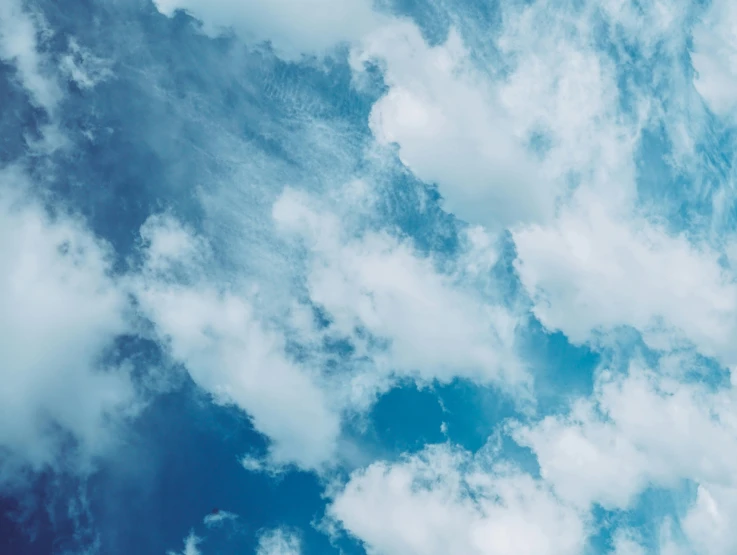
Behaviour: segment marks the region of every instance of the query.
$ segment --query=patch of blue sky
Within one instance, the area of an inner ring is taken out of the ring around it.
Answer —
[[[157,398],[132,432],[131,445],[119,456],[103,467],[88,486],[104,553],[160,553],[176,548],[191,529],[205,539],[202,549],[217,553],[254,551],[261,530],[276,526],[291,526],[303,531],[313,552],[330,552],[330,544],[323,535],[312,529],[311,524],[320,515],[323,505],[321,497],[322,486],[313,474],[290,472],[275,478],[268,474],[246,471],[240,461],[245,452],[266,448],[265,439],[252,428],[240,412],[232,408],[214,405],[189,382],[185,387]],[[214,509],[235,514],[236,518],[210,530],[202,521]]]

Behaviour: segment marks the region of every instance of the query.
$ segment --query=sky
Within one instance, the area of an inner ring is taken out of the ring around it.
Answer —
[[[0,552],[9,554],[318,555],[732,555],[737,551],[737,205],[737,5],[721,0],[0,0]]]

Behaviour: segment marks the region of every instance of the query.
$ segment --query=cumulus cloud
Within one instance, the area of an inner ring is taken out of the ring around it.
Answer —
[[[503,307],[489,304],[435,268],[432,259],[422,257],[407,243],[398,240],[383,232],[368,232],[354,236],[342,226],[338,216],[308,196],[295,190],[287,190],[275,204],[273,213],[279,229],[303,241],[307,256],[306,283],[311,301],[324,310],[330,319],[329,333],[352,339],[361,353],[372,357],[379,373],[415,378],[422,382],[447,382],[459,377],[487,384],[521,385],[528,378],[514,351],[516,317]],[[375,338],[383,342],[378,350],[374,349]],[[365,335],[366,331],[374,339],[373,343]]]
[[[184,540],[184,548],[181,552],[168,551],[166,555],[201,555],[201,552],[198,546],[202,543],[202,539],[194,534],[192,531]]]
[[[685,516],[681,524],[683,530],[690,543],[697,552],[709,555],[726,555],[737,551],[737,533],[735,533],[737,504],[735,498],[737,491],[733,484],[726,486],[715,484],[699,485],[696,500]]]
[[[598,12],[588,5],[561,5],[550,2],[504,4],[501,28],[488,29],[488,40],[499,50],[492,67],[482,65],[487,58],[470,53],[457,29],[452,27],[444,44],[429,46],[413,23],[395,20],[367,36],[352,52],[353,71],[360,75],[367,62],[379,62],[388,90],[373,106],[368,123],[379,144],[396,144],[401,161],[420,179],[438,185],[446,209],[467,221],[498,229],[524,222],[545,221],[553,215],[560,196],[577,183],[608,192],[611,198],[631,198],[634,192],[635,167],[633,156],[642,126],[649,118],[651,100],[648,95],[628,100],[632,107],[630,112],[623,111],[615,66],[608,53],[593,46]],[[605,4],[614,22],[631,19],[615,7],[613,2]]]
[[[342,411],[365,411],[396,378],[409,377],[424,385],[436,381],[447,383],[458,377],[524,391],[529,378],[515,351],[516,317],[502,306],[492,305],[455,280],[455,276],[437,271],[432,260],[420,256],[411,246],[385,233],[372,232],[353,237],[342,225],[337,215],[307,195],[287,189],[274,205],[273,218],[282,232],[301,241],[304,248],[308,300],[321,309],[330,321],[326,328],[319,327],[311,308],[296,300],[288,314],[270,312],[269,303],[260,301],[257,294],[244,287],[221,283],[208,243],[169,216],[152,216],[141,229],[143,264],[140,274],[131,280],[141,314],[153,324],[155,334],[167,347],[173,358],[185,365],[194,381],[218,402],[237,405],[252,418],[255,428],[273,441],[267,459],[244,458],[244,466],[253,470],[275,472],[294,462],[304,468],[318,468],[335,455]],[[327,372],[321,367],[329,353],[324,341],[347,339],[355,346],[355,356],[342,373]],[[287,353],[287,340],[297,340],[310,356],[298,363]],[[469,259],[479,264],[487,260],[471,252]]]
[[[642,544],[639,540],[636,532],[626,529],[620,529],[616,531],[613,540],[613,548],[610,553],[613,555],[646,555],[646,551]]]
[[[157,0],[153,1],[161,13],[171,17],[178,10],[183,10],[202,21],[205,32],[212,35],[218,34],[225,30],[233,30],[250,42],[270,41],[280,55],[290,58],[298,58],[300,54],[322,54],[341,43],[354,41],[377,25],[381,18],[374,10],[372,0]]]
[[[615,508],[627,508],[644,489],[651,486],[674,487],[681,480],[692,480],[709,488],[710,484],[724,486],[734,484],[737,476],[730,462],[737,453],[737,415],[733,408],[734,388],[729,388],[711,392],[702,384],[687,384],[674,377],[633,364],[626,375],[614,375],[605,371],[598,380],[594,397],[576,402],[567,416],[549,416],[536,425],[517,428],[513,436],[537,454],[543,476],[561,497],[582,506],[598,503]]]
[[[456,553],[499,555],[546,555],[583,553],[588,523],[578,511],[560,502],[546,486],[516,468],[503,464],[476,464],[469,454],[446,445],[428,447],[422,452],[395,463],[377,462],[365,469],[353,473],[345,487],[337,493],[328,508],[328,516],[361,541],[369,554],[397,555],[414,554],[426,555]]]
[[[300,539],[295,533],[281,528],[271,530],[267,531],[260,536],[258,545],[256,551],[256,555],[298,555],[302,552]]]
[[[62,96],[62,90],[49,71],[49,62],[40,51],[38,41],[41,31],[38,16],[28,12],[20,0],[7,0],[0,5],[0,59],[6,62],[14,64],[17,70],[18,79],[28,92],[35,103],[50,113],[54,111]]]
[[[658,507],[648,518],[652,525],[661,525],[660,552],[677,554],[697,552],[712,555],[725,555],[737,549],[737,540],[734,497],[737,490],[737,474],[731,462],[737,454],[737,413],[735,409],[735,378],[731,385],[714,390],[701,383],[684,382],[682,377],[663,367],[652,370],[634,363],[626,374],[601,373],[593,397],[577,400],[567,415],[549,416],[537,424],[513,427],[512,434],[518,442],[531,448],[538,458],[542,477],[561,499],[583,509],[598,503],[610,509],[631,510],[640,494],[650,487],[670,489],[686,481],[698,486],[696,497],[684,514],[670,515],[667,508]],[[624,530],[615,537],[615,553],[645,553],[634,530]],[[677,536],[670,531],[677,523],[680,531]],[[677,522],[671,516],[680,516]]]
[[[566,415],[552,415],[536,423],[510,426],[511,437],[534,452],[540,465],[540,479],[534,479],[508,463],[495,462],[484,453],[474,457],[445,445],[428,447],[423,452],[393,463],[378,462],[353,473],[345,486],[336,490],[328,510],[329,519],[363,542],[368,553],[562,553],[584,553],[598,525],[591,510],[597,505],[611,511],[632,511],[640,495],[651,487],[670,489],[688,481],[698,486],[697,497],[678,521],[673,521],[667,507],[656,506],[648,516],[649,528],[661,532],[654,540],[662,554],[699,553],[722,555],[733,552],[737,543],[734,518],[737,475],[731,463],[737,453],[737,414],[734,409],[734,386],[714,390],[701,383],[687,383],[670,368],[650,369],[635,363],[625,374],[601,373],[593,396],[575,401]],[[640,555],[650,551],[635,528],[614,528],[611,555]]]
[[[734,363],[733,337],[737,313],[737,286],[733,277],[720,263],[720,253],[705,245],[694,244],[684,235],[671,235],[664,229],[641,216],[618,213],[605,199],[583,194],[551,224],[520,227],[512,233],[519,258],[515,264],[521,280],[534,302],[533,312],[547,328],[564,332],[572,341],[580,343],[591,340],[597,331],[606,332],[620,326],[630,326],[642,332],[646,341],[656,348],[671,348],[679,338],[689,340],[706,355],[719,357],[726,363]]]
[[[208,256],[205,242],[168,217],[154,216],[147,221],[141,231],[145,261],[141,277],[137,279],[134,286],[141,311],[154,325],[157,335],[168,347],[173,357],[185,365],[194,381],[218,402],[237,405],[251,417],[255,428],[272,440],[271,456],[275,462],[294,462],[312,469],[331,457],[339,430],[339,417],[331,410],[316,373],[292,362],[285,353],[285,339],[279,331],[268,326],[257,317],[247,293],[216,286],[202,274]]]
[[[630,2],[567,2],[562,5],[557,2],[542,1],[533,3],[512,3],[505,5],[503,24],[496,42],[503,60],[507,61],[508,75],[498,79],[496,85],[503,109],[511,121],[517,135],[525,139],[529,149],[536,153],[540,161],[542,175],[547,179],[546,189],[555,184],[564,191],[574,186],[606,192],[611,203],[631,198],[635,190],[635,166],[633,158],[642,126],[647,122],[650,114],[651,92],[625,97],[630,110],[623,109],[623,96],[614,62],[607,51],[594,46],[597,39],[598,16],[617,6],[630,6]]]
[[[401,161],[422,180],[437,184],[445,202],[445,208],[459,217],[475,223],[482,223],[496,229],[521,219],[540,218],[550,215],[554,193],[537,172],[535,162],[523,148],[512,123],[501,105],[498,93],[473,66],[459,34],[452,31],[445,43],[434,47],[427,45],[417,27],[407,22],[397,22],[380,29],[366,38],[353,53],[354,70],[360,72],[367,61],[380,61],[388,91],[372,108],[368,124],[379,144],[396,144]]]
[[[0,450],[2,461],[0,475],[14,464],[33,469],[76,467],[87,463],[90,456],[102,454],[114,437],[111,432],[123,411],[130,408],[135,399],[133,386],[124,368],[105,367],[103,356],[116,336],[129,330],[125,315],[127,300],[123,290],[111,275],[109,248],[86,229],[82,223],[62,212],[52,219],[42,206],[29,195],[22,173],[4,169],[0,174],[0,342],[4,363],[0,369],[3,385],[0,389]],[[59,459],[62,453],[69,453],[69,446],[78,457],[73,460]]]
[[[693,29],[693,50],[691,54],[692,63],[695,70],[694,85],[710,109],[719,116],[732,115],[737,105],[737,46],[737,40],[733,31],[737,18],[737,8],[731,1],[715,0],[710,5],[697,26]]]

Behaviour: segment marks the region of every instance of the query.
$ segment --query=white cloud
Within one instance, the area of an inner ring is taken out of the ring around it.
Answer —
[[[97,57],[89,50],[80,45],[76,39],[69,39],[67,53],[60,58],[59,68],[62,74],[75,83],[82,89],[90,89],[113,75],[109,62]]]
[[[721,116],[733,114],[737,103],[737,37],[734,32],[734,27],[737,22],[737,7],[731,1],[715,0],[710,5],[699,24],[693,29],[693,50],[691,57],[696,74],[694,78],[694,86],[712,111]]]
[[[613,548],[609,555],[648,555],[638,538],[636,532],[628,529],[620,529],[615,532],[613,539]]]
[[[501,306],[490,305],[435,268],[432,260],[418,255],[409,244],[397,240],[386,233],[368,232],[355,237],[343,227],[337,215],[320,206],[310,196],[288,189],[274,205],[274,217],[280,229],[301,239],[307,251],[306,285],[311,300],[326,311],[332,321],[328,333],[352,338],[360,353],[371,356],[380,374],[412,377],[422,382],[448,382],[457,377],[467,378],[482,383],[517,385],[524,383],[527,376],[514,352],[516,317]],[[356,332],[359,328],[386,342],[386,347],[376,351]]]
[[[561,7],[560,2],[504,3],[501,29],[489,29],[482,43],[499,49],[488,66],[481,65],[489,51],[469,52],[455,28],[442,45],[429,46],[414,25],[398,20],[372,33],[353,51],[352,66],[358,76],[367,60],[379,61],[389,91],[374,104],[368,123],[379,144],[397,143],[400,160],[422,180],[437,183],[447,209],[462,219],[497,229],[523,222],[544,221],[553,215],[559,197],[576,182],[608,193],[613,200],[630,199],[634,193],[635,167],[633,157],[640,131],[650,114],[650,93],[631,99],[632,113],[622,111],[618,78],[610,55],[594,47],[597,19],[603,12],[588,5]],[[612,1],[605,5],[613,19],[628,20],[623,7]],[[648,17],[668,29],[674,27],[656,9],[647,8]],[[661,39],[654,23],[646,36],[656,42]]]
[[[685,384],[676,379],[634,364],[625,376],[613,376],[605,371],[598,380],[594,397],[576,402],[568,416],[550,416],[534,426],[516,428],[512,434],[518,442],[531,448],[537,455],[542,475],[561,497],[581,506],[597,503],[614,508],[628,508],[641,491],[650,486],[673,487],[681,480],[691,480],[706,486],[710,484],[736,484],[737,475],[731,462],[737,455],[737,415],[733,407],[735,392],[732,388],[710,393],[705,386]]]
[[[635,168],[633,158],[641,127],[649,111],[649,95],[627,99],[633,106],[634,113],[628,114],[621,109],[619,85],[615,65],[607,53],[595,47],[597,23],[597,16],[617,2],[576,3],[562,6],[559,2],[541,2],[504,5],[502,30],[496,42],[505,61],[509,64],[509,75],[499,80],[497,86],[502,108],[513,125],[517,135],[529,141],[536,135],[541,137],[540,174],[546,181],[545,188],[557,185],[559,191],[571,187],[571,178],[586,188],[605,191],[612,201],[631,198],[634,192]]]
[[[52,220],[40,205],[26,194],[23,175],[10,169],[0,172],[0,350],[3,354],[3,363],[0,367],[0,450],[6,465],[18,465],[36,470],[86,464],[91,456],[100,455],[114,438],[111,432],[117,419],[134,401],[133,385],[124,369],[101,367],[101,357],[117,335],[128,330],[124,314],[128,303],[122,290],[111,276],[108,247],[96,239],[80,222],[62,213]],[[78,459],[61,458],[62,451],[67,453],[70,439]]]
[[[22,85],[26,88],[34,102],[49,113],[53,112],[61,98],[62,92],[57,82],[51,76],[47,67],[49,63],[39,49],[38,41],[41,31],[37,17],[23,9],[23,3],[19,0],[4,0],[0,5],[0,59],[15,65]]]
[[[260,537],[256,552],[256,555],[300,555],[301,551],[301,543],[299,537],[292,532],[282,529],[275,529],[263,533]]]
[[[195,535],[193,531],[184,539],[184,549],[180,552],[168,551],[167,555],[201,555],[201,552],[198,546],[202,543],[203,540]]]
[[[204,275],[209,263],[206,246],[202,241],[168,217],[152,217],[141,229],[146,259],[142,276],[135,281],[135,289],[142,313],[153,322],[157,334],[168,346],[173,357],[185,365],[194,381],[219,402],[235,404],[251,416],[255,428],[272,440],[271,457],[275,464],[293,462],[314,469],[332,456],[339,430],[339,416],[331,410],[317,372],[294,364],[285,354],[285,340],[281,333],[260,321],[247,294],[214,285],[212,280]]]
[[[406,22],[397,22],[384,27],[367,37],[353,53],[353,69],[360,72],[365,61],[378,60],[384,68],[384,80],[390,89],[372,108],[369,124],[379,144],[398,144],[401,161],[421,179],[438,184],[448,210],[471,222],[485,224],[495,229],[517,221],[545,217],[551,213],[554,193],[537,172],[535,162],[525,151],[494,89],[483,74],[473,67],[460,36],[452,31],[445,44],[434,47],[427,46],[416,26]]]
[[[579,512],[563,504],[542,484],[516,469],[502,464],[488,468],[477,466],[468,454],[443,445],[429,447],[423,452],[393,464],[378,462],[353,474],[344,489],[338,492],[328,509],[328,516],[361,541],[369,554],[396,555],[418,554],[426,555],[456,553],[487,555],[571,555],[583,552],[587,531],[587,523]]]
[[[235,514],[227,511],[219,510],[209,514],[204,517],[203,522],[208,528],[213,528],[221,526],[226,522],[236,520],[239,516]]]
[[[254,42],[270,41],[281,56],[296,58],[302,53],[311,54],[323,54],[341,42],[350,42],[360,37],[377,25],[381,18],[374,10],[372,0],[154,0],[159,12],[171,17],[176,10],[184,10],[203,22],[205,32],[214,35],[229,29],[234,30],[246,40]]]
[[[579,343],[591,340],[598,331],[607,331],[620,326],[631,326],[643,333],[646,341],[656,348],[670,348],[674,340],[686,339],[692,342],[706,355],[719,357],[726,363],[734,362],[735,350],[732,338],[737,320],[737,286],[733,278],[719,263],[719,253],[708,247],[693,244],[683,235],[674,236],[640,216],[625,216],[606,205],[606,200],[583,194],[550,225],[520,227],[512,233],[519,257],[516,266],[521,280],[534,302],[534,313],[548,329],[563,331],[572,341]]]
[[[737,550],[737,505],[734,500],[737,493],[737,473],[732,462],[737,456],[737,413],[735,406],[737,392],[734,385],[714,391],[701,384],[682,382],[667,369],[648,370],[634,363],[626,375],[613,376],[606,371],[599,377],[593,398],[577,400],[567,416],[551,416],[534,425],[513,428],[512,435],[519,443],[530,447],[537,456],[543,478],[560,498],[584,510],[595,502],[611,509],[631,509],[638,496],[649,487],[672,488],[686,480],[698,486],[696,499],[680,521],[680,534],[675,534],[666,508],[660,515],[657,510],[648,517],[654,523],[663,518],[660,554],[703,553],[707,555],[726,555]],[[636,530],[623,530],[615,538],[615,554],[640,554],[646,552],[636,537]]]
[[[706,555],[726,555],[734,553],[737,549],[737,504],[735,500],[737,493],[737,487],[733,484],[727,487],[715,485],[699,485],[697,493],[697,499],[683,520],[682,528],[691,545],[697,552]]]

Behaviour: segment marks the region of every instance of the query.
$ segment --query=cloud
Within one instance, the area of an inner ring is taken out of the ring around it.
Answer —
[[[212,528],[222,526],[225,522],[234,520],[238,518],[238,515],[227,511],[218,510],[217,512],[211,513],[205,516],[203,522],[208,528]]]
[[[366,38],[353,52],[352,63],[356,72],[360,72],[366,62],[379,61],[388,90],[372,108],[368,123],[377,141],[383,145],[397,144],[400,159],[419,178],[430,183],[437,183],[447,210],[468,221],[483,224],[495,229],[520,220],[550,216],[554,192],[536,171],[536,164],[521,145],[513,126],[500,103],[497,92],[479,71],[474,68],[460,36],[452,30],[445,44],[433,47],[426,44],[418,28],[407,22],[399,21],[381,28]]]
[[[530,379],[515,352],[516,317],[503,307],[488,304],[450,275],[439,273],[431,259],[422,258],[411,246],[383,233],[372,232],[352,238],[334,213],[308,196],[288,188],[275,204],[273,214],[280,232],[300,240],[305,250],[307,299],[293,298],[288,313],[283,313],[284,300],[264,299],[244,285],[223,284],[208,243],[167,215],[151,217],[141,229],[143,264],[140,275],[131,279],[141,314],[153,324],[156,337],[165,344],[173,358],[185,365],[194,381],[220,403],[235,404],[251,417],[255,428],[273,441],[267,459],[244,458],[248,469],[275,472],[292,463],[314,470],[334,458],[344,411],[361,412],[369,409],[377,398],[395,379],[407,377],[426,385],[435,381],[446,383],[458,377],[523,391]],[[340,373],[330,372],[325,362],[332,357],[330,341],[349,340],[355,351]],[[489,260],[469,250],[468,265],[472,273]],[[331,323],[320,329],[308,301],[321,309]],[[298,364],[287,351],[288,341],[297,342],[304,354]],[[486,246],[477,233],[471,239]]]
[[[0,375],[3,385],[0,389],[0,451],[4,462],[0,467],[0,483],[4,472],[12,472],[15,465],[33,470],[50,469],[84,470],[92,457],[102,454],[114,439],[115,424],[135,402],[135,391],[125,368],[105,365],[103,358],[116,336],[129,330],[126,318],[127,300],[122,287],[111,275],[109,247],[88,231],[81,222],[60,210],[53,219],[27,191],[28,185],[20,171],[5,169],[0,172],[0,341],[3,360]]]
[[[600,18],[609,16],[611,25],[622,24],[621,18],[613,17],[617,7],[634,9],[641,16],[650,10],[633,3],[615,1],[609,2],[542,2],[505,4],[501,29],[496,42],[505,71],[496,83],[501,105],[516,133],[540,160],[540,175],[544,178],[546,190],[554,186],[557,194],[579,187],[605,192],[612,203],[632,198],[635,191],[635,166],[633,156],[637,147],[641,130],[650,117],[652,91],[636,89],[634,93],[624,91],[611,52],[596,46],[602,31]],[[641,33],[637,39],[654,37],[648,33]],[[649,32],[658,27],[652,23]]]
[[[737,415],[733,408],[734,388],[711,391],[704,385],[683,383],[677,375],[672,377],[661,368],[656,371],[648,370],[639,364],[633,364],[626,375],[614,375],[605,371],[598,380],[593,398],[577,400],[567,416],[549,416],[536,425],[518,427],[513,434],[517,441],[531,448],[537,455],[542,475],[562,498],[581,506],[597,503],[613,508],[628,508],[642,491],[651,486],[673,488],[682,480],[692,480],[705,486],[734,484],[737,476],[730,461],[737,453]]]
[[[315,468],[331,458],[339,431],[339,416],[332,411],[316,370],[298,365],[287,356],[285,338],[278,330],[259,320],[247,292],[228,289],[204,274],[210,263],[205,242],[169,217],[155,216],[148,220],[141,230],[145,260],[141,276],[134,280],[134,288],[142,314],[153,323],[157,337],[165,344],[174,358],[186,366],[193,380],[218,402],[237,406],[251,416],[255,429],[272,439],[271,456],[274,463],[294,462],[306,468]]]
[[[310,301],[325,311],[330,321],[327,333],[352,340],[360,356],[370,356],[379,375],[413,378],[424,384],[436,380],[446,383],[456,378],[466,378],[483,384],[522,385],[528,380],[525,370],[513,351],[517,318],[502,306],[488,304],[471,290],[454,281],[453,276],[438,272],[432,259],[420,256],[408,242],[399,241],[387,233],[371,231],[354,235],[342,226],[338,216],[307,195],[288,188],[274,205],[273,215],[279,229],[301,241],[306,251],[306,286]]]
[[[353,71],[359,78],[367,63],[376,62],[382,70],[387,92],[374,104],[368,122],[378,144],[395,144],[400,159],[420,180],[437,184],[447,210],[460,218],[496,230],[522,223],[543,222],[551,218],[562,195],[579,184],[606,192],[612,197],[631,199],[635,191],[635,166],[633,157],[642,127],[651,115],[652,93],[626,98],[631,109],[624,111],[616,66],[608,53],[595,47],[598,18],[608,11],[613,24],[631,20],[622,3],[607,3],[602,11],[587,5],[567,5],[563,10],[558,2],[504,3],[500,26],[492,25],[485,31],[482,49],[466,47],[460,31],[473,25],[458,16],[444,43],[434,46],[428,45],[415,25],[398,19],[367,36],[352,52]],[[660,38],[652,24],[647,37],[657,42]],[[662,21],[647,9],[650,19]]]
[[[24,9],[23,3],[19,0],[8,0],[0,3],[0,59],[4,61],[15,65],[19,80],[29,93],[34,103],[50,113],[54,111],[62,96],[61,89],[49,70],[50,63],[39,49],[38,39],[42,31],[39,23],[37,14],[33,14]]]
[[[716,484],[711,485],[699,485],[696,500],[685,516],[681,524],[685,534],[695,551],[707,555],[726,555],[730,553],[734,553],[737,548],[737,533],[735,533],[737,504],[735,500],[737,489],[733,484],[727,487]]]
[[[109,62],[96,56],[89,50],[80,45],[76,39],[70,37],[68,47],[68,51],[61,57],[59,66],[60,72],[82,89],[91,89],[99,83],[113,76]]]
[[[260,536],[256,552],[256,555],[298,555],[302,552],[300,539],[295,533],[280,528],[267,531]]]
[[[624,529],[620,529],[615,532],[613,540],[613,548],[610,555],[646,555],[647,552],[638,539],[636,533],[631,530]]]
[[[381,18],[374,10],[372,0],[154,0],[155,5],[161,13],[171,17],[177,10],[184,10],[203,22],[204,31],[210,35],[215,35],[227,30],[233,30],[250,43],[270,41],[279,54],[288,58],[298,58],[300,54],[324,54],[338,44],[355,40],[376,26]]]
[[[606,199],[581,194],[552,224],[519,227],[512,233],[519,258],[515,263],[521,281],[533,300],[535,314],[548,329],[561,331],[577,344],[592,340],[597,332],[606,332],[621,326],[630,326],[642,332],[646,341],[655,348],[673,348],[678,340],[689,340],[706,356],[717,356],[725,363],[733,363],[735,354],[731,338],[734,334],[737,314],[737,286],[730,272],[720,264],[720,253],[706,245],[692,244],[685,235],[671,235],[661,226],[652,223],[642,216],[624,214],[608,205]]]
[[[694,86],[711,110],[719,116],[732,115],[737,104],[737,63],[735,59],[737,52],[737,42],[734,35],[733,28],[737,19],[737,10],[731,2],[716,0],[709,5],[702,18],[693,30],[693,50],[691,54],[692,63],[695,70]]]
[[[200,555],[202,553],[198,547],[203,540],[195,535],[193,531],[184,539],[184,549],[180,552],[168,551],[166,555]]]
[[[581,513],[560,502],[546,486],[512,466],[501,464],[476,464],[469,454],[446,445],[427,446],[423,452],[395,463],[377,462],[365,469],[353,473],[345,487],[336,494],[326,513],[353,536],[361,540],[369,554],[398,555],[414,553],[427,555],[453,553],[500,555],[546,555],[583,553],[587,531],[587,524]]]

